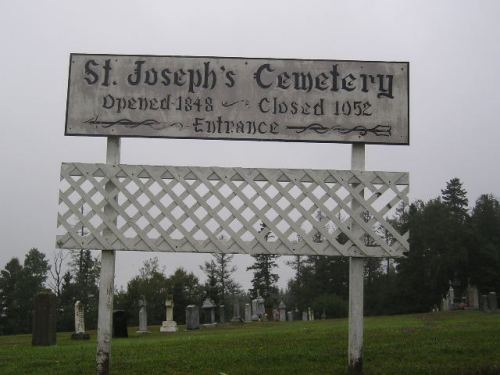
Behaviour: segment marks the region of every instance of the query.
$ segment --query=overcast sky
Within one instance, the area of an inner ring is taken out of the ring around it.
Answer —
[[[465,185],[471,205],[482,193],[500,194],[498,109],[500,105],[500,42],[500,1],[319,1],[266,0],[224,1],[10,1],[0,1],[0,156],[2,161],[0,192],[0,268],[15,255],[22,260],[29,249],[35,246],[52,258],[55,240],[60,165],[62,161],[105,162],[106,138],[64,137],[64,129],[69,53],[186,55],[410,61],[410,146],[366,146],[366,170],[410,171],[410,200],[435,198],[450,178],[459,177]],[[350,164],[350,145],[334,144],[148,139],[123,139],[121,162],[135,164],[349,169]],[[211,256],[197,254],[131,253],[120,252],[117,256],[116,286],[123,285],[136,274],[143,260],[157,255],[169,274],[179,265],[201,276],[199,265]],[[252,262],[249,256],[234,256],[239,269],[238,281],[249,288],[251,276],[244,268]],[[280,286],[293,274],[282,264]]]

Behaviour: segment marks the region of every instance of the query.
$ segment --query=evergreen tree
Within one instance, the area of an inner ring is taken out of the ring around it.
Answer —
[[[278,257],[277,255],[263,254],[252,256],[255,260],[252,266],[247,267],[247,271],[252,270],[253,272],[252,287],[250,291],[252,298],[256,298],[259,293],[264,298],[266,307],[272,307],[276,302],[278,291],[276,284],[279,278],[277,273],[273,272],[277,265],[276,260]]]
[[[491,195],[483,194],[477,200],[471,216],[471,220],[472,238],[470,248],[470,273],[471,283],[476,285],[484,294],[493,291],[500,291],[500,202]]]
[[[175,321],[181,324],[185,324],[185,311],[187,306],[191,304],[195,304],[199,305],[201,302],[200,295],[201,297],[201,287],[198,278],[191,272],[187,272],[182,268],[177,268],[174,273],[167,280],[169,287],[172,291],[172,296],[174,303],[174,309],[173,316]]]
[[[0,315],[0,330],[6,333],[26,333],[31,332],[32,320],[33,301],[36,294],[43,289],[49,267],[48,262],[45,258],[45,255],[33,247],[26,255],[22,266],[17,258],[11,259],[0,273],[0,302],[1,306]]]
[[[214,303],[218,304],[221,295],[220,286],[218,280],[217,266],[214,260],[212,258],[210,261],[206,261],[200,268],[205,274],[207,278],[203,288],[204,292],[204,298],[210,298]]]
[[[273,271],[277,266],[276,260],[279,256],[268,254],[260,254],[252,256],[255,260],[252,266],[247,267],[247,270],[253,270],[252,288],[249,291],[252,298],[256,298],[258,294],[263,297],[265,300],[266,307],[271,307],[275,304],[277,304],[278,289],[276,285],[279,278],[278,274],[273,272]],[[267,224],[262,222],[258,233],[263,233],[263,237],[265,241],[269,241],[273,239],[274,235],[268,228]]]
[[[467,209],[468,203],[467,194],[465,190],[462,185],[462,182],[457,178],[453,178],[447,182],[445,189],[441,190],[441,196],[443,201],[450,209],[453,215],[459,220],[463,222],[467,216]]]
[[[6,265],[4,269],[0,273],[0,333],[5,334],[11,334],[19,332],[21,318],[20,283],[22,276],[22,266],[17,258],[12,258]]]

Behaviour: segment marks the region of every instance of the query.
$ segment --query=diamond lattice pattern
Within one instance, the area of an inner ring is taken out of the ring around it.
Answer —
[[[401,234],[390,224],[398,208],[408,204],[409,178],[406,172],[381,172],[325,170],[261,169],[205,167],[188,167],[62,163],[60,184],[57,247],[71,249],[130,250],[180,252],[217,252],[247,254],[314,255],[370,257],[398,257],[408,250],[408,233]]]

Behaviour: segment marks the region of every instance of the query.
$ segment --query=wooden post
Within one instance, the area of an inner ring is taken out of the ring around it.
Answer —
[[[348,374],[362,374],[363,327],[363,293],[364,281],[363,277],[364,273],[364,258],[349,257],[349,319],[348,356]],[[352,147],[351,170],[365,170],[365,144],[353,144]],[[355,234],[360,232],[359,225],[352,221],[352,229]],[[353,201],[352,206],[353,211],[359,207],[358,203]]]
[[[101,257],[101,265],[99,291],[98,322],[97,335],[96,370],[98,375],[108,375],[110,371],[111,349],[113,306],[115,267],[115,250],[103,250]],[[108,137],[107,141],[106,164],[120,164],[120,137]],[[105,214],[112,220],[116,220],[116,215],[111,206],[107,205],[104,209]],[[112,192],[114,188],[113,183],[107,183],[105,188],[107,192]],[[104,234],[108,231],[107,229]]]

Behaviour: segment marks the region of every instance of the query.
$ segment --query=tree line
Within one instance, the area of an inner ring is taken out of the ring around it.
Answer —
[[[482,294],[500,290],[500,203],[492,194],[481,195],[470,210],[466,191],[458,178],[449,180],[439,196],[426,202],[419,200],[406,207],[400,206],[391,223],[402,233],[410,231],[410,249],[402,259],[367,259],[365,263],[365,313],[369,315],[426,312],[439,305],[451,282],[457,296],[463,294],[468,285],[475,285]],[[290,310],[302,311],[311,307],[318,316],[324,314],[328,317],[342,317],[347,315],[349,259],[339,257],[299,256],[289,257],[288,263],[295,272],[284,291],[277,288],[277,255],[255,255],[253,264],[245,270],[253,272],[252,287],[245,292],[235,279],[236,267],[232,264],[234,256],[227,254],[213,254],[210,260],[199,266],[207,278],[204,284],[192,273],[180,267],[168,276],[155,257],[145,261],[136,276],[128,282],[126,288],[115,292],[114,308],[129,311],[129,324],[137,324],[138,301],[144,298],[147,302],[148,320],[150,324],[160,324],[165,318],[165,299],[172,298],[174,302],[174,319],[181,324],[185,322],[185,307],[190,304],[201,305],[205,298],[209,298],[218,305],[224,305],[229,320],[234,301],[246,302],[260,295],[265,299],[266,309],[276,308],[282,299]],[[23,263],[13,257],[0,272],[0,334],[31,333],[31,314],[34,295],[43,288],[50,288],[57,296],[58,331],[72,331],[74,322],[74,304],[78,299],[84,304],[87,329],[95,329],[97,321],[98,289],[100,260],[87,250],[55,253],[53,260],[47,259],[45,254],[32,248],[26,255]],[[263,222],[259,231],[265,231],[265,239],[274,235]]]

